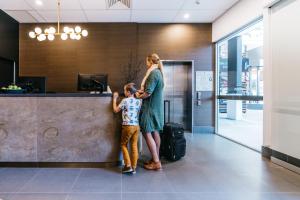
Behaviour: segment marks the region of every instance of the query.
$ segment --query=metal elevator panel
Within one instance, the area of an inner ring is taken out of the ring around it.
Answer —
[[[189,94],[191,94],[192,87],[191,89],[189,82],[190,81],[189,74],[191,71],[190,69],[191,65],[187,63],[181,62],[167,61],[169,62],[164,62],[164,73],[165,81],[164,100],[168,100],[170,103],[170,121],[173,122],[183,124],[186,130],[191,130],[191,106],[192,102],[188,100],[190,100]]]

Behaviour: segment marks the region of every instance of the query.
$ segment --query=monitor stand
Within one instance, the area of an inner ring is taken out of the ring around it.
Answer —
[[[101,92],[99,91],[90,91],[90,94],[101,94]]]

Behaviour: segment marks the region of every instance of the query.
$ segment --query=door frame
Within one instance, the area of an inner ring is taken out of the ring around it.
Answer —
[[[191,112],[190,116],[192,120],[190,129],[190,131],[193,135],[194,119],[194,104],[195,90],[194,86],[195,82],[194,84],[195,79],[194,64],[194,60],[162,60],[163,65],[165,65],[163,64],[167,62],[180,63],[189,63],[191,67],[190,73],[192,73],[187,75],[191,75],[192,88],[191,97],[191,101],[188,103],[191,103]]]

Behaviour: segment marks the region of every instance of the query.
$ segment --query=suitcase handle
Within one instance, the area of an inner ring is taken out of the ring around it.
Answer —
[[[165,123],[169,123],[170,121],[170,100],[164,100],[164,121]],[[168,110],[167,108],[168,112],[168,119],[166,122],[166,105],[168,105]]]

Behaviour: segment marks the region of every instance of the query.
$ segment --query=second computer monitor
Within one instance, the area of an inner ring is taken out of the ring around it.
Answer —
[[[107,87],[108,75],[106,74],[83,74],[79,73],[78,76],[78,91],[107,91]]]

